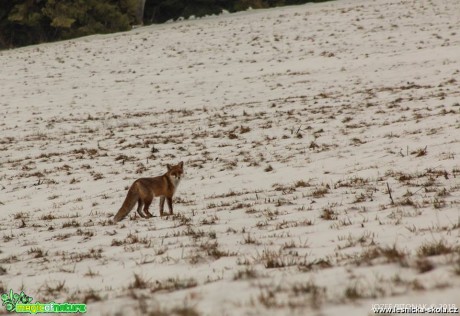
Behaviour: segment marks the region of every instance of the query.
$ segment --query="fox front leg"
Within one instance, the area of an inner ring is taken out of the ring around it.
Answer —
[[[167,199],[170,216],[171,215],[173,214],[172,197],[168,197]]]
[[[165,197],[163,195],[160,199],[160,216],[163,216],[164,208],[165,201]]]

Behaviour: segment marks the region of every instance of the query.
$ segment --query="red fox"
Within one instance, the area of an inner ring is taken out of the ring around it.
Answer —
[[[168,202],[169,214],[173,214],[172,198],[178,186],[183,174],[183,164],[182,160],[179,164],[171,166],[172,165],[167,164],[167,171],[164,175],[150,178],[141,178],[137,180],[132,184],[120,209],[114,217],[114,221],[117,222],[125,218],[137,202],[138,204],[137,211],[140,216],[144,218],[149,218],[154,216],[147,210],[152,202],[154,197],[160,197],[160,216],[163,216],[163,214],[165,199]],[[145,214],[142,213],[142,207]]]

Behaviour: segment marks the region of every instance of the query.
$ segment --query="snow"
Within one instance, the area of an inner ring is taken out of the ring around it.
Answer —
[[[455,304],[459,307],[460,235],[460,88],[460,2],[454,1],[348,0],[237,13],[138,28],[126,33],[94,36],[0,52],[0,132],[0,237],[0,289],[23,290],[36,301],[87,302],[89,315],[116,315],[185,312],[212,315],[372,315],[371,304]],[[122,204],[128,188],[136,178],[164,174],[167,164],[184,160],[186,173],[175,198],[175,217],[158,217],[158,198],[149,209],[156,217],[147,220],[136,217],[134,209],[128,218],[114,225],[110,220]],[[433,245],[435,254],[425,249]]]

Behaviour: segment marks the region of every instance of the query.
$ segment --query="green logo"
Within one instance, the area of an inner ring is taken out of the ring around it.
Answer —
[[[22,291],[20,294],[14,293],[12,289],[9,292],[1,295],[2,302],[2,306],[4,306],[8,312],[25,313],[33,314],[40,313],[86,313],[86,304],[62,303],[57,303],[53,302],[47,303],[39,303],[41,302],[32,303],[33,298],[28,296]]]
[[[19,294],[15,293],[14,294],[12,288],[9,293],[10,294],[5,294],[7,293],[1,295],[2,302],[2,306],[5,306],[7,311],[10,312],[15,312],[16,310],[16,305],[19,304],[27,304],[31,302],[32,301],[32,297],[28,297],[23,291]]]

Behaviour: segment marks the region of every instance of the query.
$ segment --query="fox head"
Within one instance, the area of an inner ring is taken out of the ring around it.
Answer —
[[[173,180],[178,181],[180,180],[183,174],[183,162],[181,161],[180,163],[176,165],[172,165],[168,164],[167,165],[168,172],[167,173]]]

